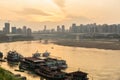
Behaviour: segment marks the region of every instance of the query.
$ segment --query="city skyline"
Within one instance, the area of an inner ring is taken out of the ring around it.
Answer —
[[[41,29],[43,29],[43,26],[47,24],[48,28],[53,28],[57,26],[58,25],[62,25],[62,24],[68,27],[73,23],[80,24],[86,24],[91,23],[104,24],[104,23],[111,24],[119,24],[120,22],[120,13],[119,9],[120,9],[119,3],[120,1],[118,0],[89,0],[91,1],[87,0],[35,0],[37,1],[31,0],[1,0],[0,3],[0,7],[1,12],[0,17],[0,30],[3,25],[2,23],[8,20],[14,24],[11,26],[15,26],[20,27],[24,25],[28,26],[34,30]]]
[[[64,32],[63,33],[67,32],[78,33],[103,33],[103,34],[105,33],[112,34],[110,33],[115,34],[119,34],[120,32],[120,24],[110,24],[112,25],[106,24],[98,24],[94,23],[88,24],[82,24],[78,25],[74,23],[72,24],[71,25],[68,29],[67,29],[65,25],[59,25],[54,28],[50,29],[49,30],[45,24],[44,27],[41,31],[40,29],[32,32],[35,33],[33,32],[37,33],[36,32],[40,33],[38,32],[43,33],[56,33],[56,32],[60,33]],[[21,27],[11,26],[11,23],[7,22],[5,22],[3,27],[1,31],[0,29],[0,33],[3,34],[25,34],[26,36],[27,32],[30,32],[31,35],[32,29],[26,26],[22,26],[22,29]]]

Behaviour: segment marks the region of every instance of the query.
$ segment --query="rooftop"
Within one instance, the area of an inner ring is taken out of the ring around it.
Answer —
[[[43,62],[44,60],[38,58],[30,57],[26,57],[25,59],[30,61],[33,62]]]

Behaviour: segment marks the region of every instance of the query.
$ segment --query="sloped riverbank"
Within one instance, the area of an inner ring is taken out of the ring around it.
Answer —
[[[95,40],[91,41],[93,40],[87,41],[88,40],[83,41],[79,41],[67,40],[57,40],[52,43],[56,44],[66,46],[78,47],[91,48],[105,49],[112,50],[120,50],[120,42],[114,41],[103,41],[105,40],[97,41],[93,41]]]

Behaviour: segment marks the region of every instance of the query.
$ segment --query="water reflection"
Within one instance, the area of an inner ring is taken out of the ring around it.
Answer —
[[[11,68],[15,68],[18,67],[19,62],[15,62],[7,61],[7,65]]]

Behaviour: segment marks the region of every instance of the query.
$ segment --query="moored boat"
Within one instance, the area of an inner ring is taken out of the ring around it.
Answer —
[[[67,67],[67,65],[65,60],[61,60],[52,58],[46,58],[45,61],[46,61],[46,65],[52,69],[60,69],[60,70],[68,68]]]
[[[65,60],[61,60],[54,58],[50,58],[50,54],[49,57],[47,52],[47,56],[40,56],[40,55],[38,52],[32,55],[34,56],[31,57],[24,57],[20,62],[19,67],[20,71],[21,69],[24,70],[28,70],[33,72],[47,79],[48,80],[88,80],[87,75],[87,73],[79,71],[73,72],[71,73],[63,72],[63,69],[66,69],[67,67],[66,61]]]
[[[64,80],[89,80],[88,76],[87,78],[88,73],[83,72],[78,70],[78,71],[73,72],[69,73],[66,75],[66,79]]]
[[[29,70],[33,70],[34,72],[34,69],[38,68],[42,65],[44,65],[45,61],[41,59],[33,57],[26,57],[20,61],[19,68],[21,69],[23,69],[27,70],[25,69]]]
[[[3,53],[1,51],[0,53],[0,59],[4,58],[3,57]]]
[[[34,53],[32,57],[25,57],[20,63],[21,69],[24,65],[24,69],[25,68],[29,69],[30,67],[30,69],[32,68],[36,69],[35,68],[42,66],[40,65],[47,65],[45,66],[52,70],[58,70],[59,69],[60,70],[68,68],[67,67],[66,61],[65,60],[61,60],[53,58],[50,58],[50,52],[49,54],[46,50],[45,54],[44,52],[42,57],[41,54],[41,53],[36,52],[35,55]],[[29,67],[28,66],[29,64]]]
[[[39,69],[35,69],[35,73],[37,73],[37,74],[50,80],[64,80],[64,79],[66,75],[66,73],[64,72],[62,72],[58,70],[51,70],[45,66],[41,66]]]
[[[66,69],[68,67],[65,60],[57,60],[57,63],[56,63],[58,67],[58,68],[62,69]]]
[[[4,58],[3,60],[3,54],[4,53],[0,52],[0,62],[6,62]]]
[[[9,51],[7,54],[7,58],[6,56],[7,61],[18,62],[24,57],[17,52],[15,51]]]

